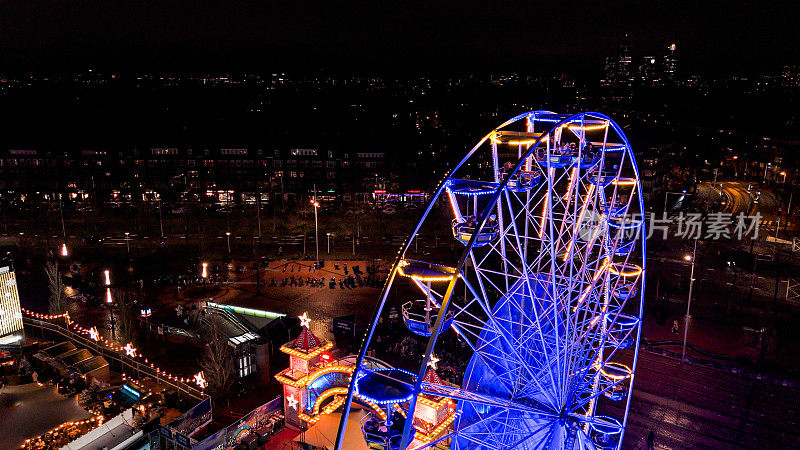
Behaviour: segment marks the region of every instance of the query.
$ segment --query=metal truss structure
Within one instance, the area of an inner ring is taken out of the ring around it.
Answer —
[[[621,448],[634,378],[642,312],[646,252],[641,187],[633,151],[620,126],[604,114],[590,112],[571,115],[536,110],[512,118],[485,136],[440,183],[421,219],[402,248],[381,295],[372,322],[364,338],[342,416],[336,448],[341,448],[353,397],[388,406],[384,441],[366,438],[374,448],[531,449]],[[397,301],[409,332],[425,343],[423,352],[393,363],[404,371],[399,378],[361,366],[373,346],[374,331],[392,303]],[[459,352],[443,344],[443,333],[456,333],[460,348],[469,353],[459,385],[430,383],[426,375],[432,362],[459,359]],[[417,416],[420,398],[449,399],[456,405],[451,421],[429,432]],[[432,234],[448,226],[458,251],[416,251],[413,241],[418,234]],[[360,391],[359,380],[369,380]]]

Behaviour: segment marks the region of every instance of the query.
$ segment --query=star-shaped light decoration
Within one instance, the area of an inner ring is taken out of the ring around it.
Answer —
[[[199,389],[204,389],[207,385],[203,372],[202,371],[194,375],[194,382],[201,388]]]
[[[93,327],[89,329],[88,332],[91,338],[92,339],[96,341],[100,340],[99,339],[99,334],[96,328],[97,327]]]
[[[429,361],[427,365],[434,370],[437,370],[437,363],[441,360],[433,354],[431,354]]]
[[[309,327],[311,320],[308,316],[306,311],[301,316],[297,316],[300,320],[301,327]]]
[[[292,396],[287,397],[287,402],[289,407],[296,410],[299,402],[294,396],[295,395],[290,395]]]
[[[132,343],[128,342],[123,348],[128,356],[132,357],[136,357],[136,355],[137,349],[132,346]]]

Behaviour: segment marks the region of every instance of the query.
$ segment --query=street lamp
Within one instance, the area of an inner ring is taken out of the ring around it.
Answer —
[[[316,253],[315,268],[319,263],[319,256],[318,233],[318,212],[319,204],[316,199],[316,189],[314,186],[314,196],[310,203],[314,206],[315,224],[315,239]]]
[[[330,254],[330,241],[331,233],[329,232],[325,234],[327,234],[327,253]]]
[[[771,168],[771,163],[766,163],[764,173],[763,179],[763,183],[767,182],[766,181],[767,171],[770,166]]]
[[[110,276],[110,272],[107,268],[105,271],[104,269],[105,286],[109,286],[111,285]]]
[[[780,174],[783,177],[782,184],[785,184],[786,180],[786,175],[788,174],[784,171],[780,172]]]
[[[162,214],[162,204],[161,199],[159,194],[158,201],[158,205],[159,217],[160,227],[161,241],[163,244],[164,240],[164,228]]]
[[[686,190],[681,191],[683,192],[669,192],[669,191],[665,193],[664,212],[665,214],[667,211],[667,204],[668,198],[670,194],[677,195],[685,196],[686,194]]]
[[[66,238],[65,225],[63,213],[63,207],[62,196],[59,192],[59,204],[62,227],[63,242],[61,249],[61,255],[66,258],[68,256],[68,252],[66,244]]]
[[[106,303],[108,306],[110,314],[111,329],[112,333],[112,337],[116,338],[115,333],[115,324],[113,312],[113,300],[110,287],[107,287],[106,294]]]
[[[202,264],[202,268],[201,277],[205,280],[208,276],[207,270],[208,264],[207,262],[203,262]]]
[[[230,238],[231,232],[227,231],[226,233],[227,247],[228,254],[232,253],[231,252],[230,243]]]
[[[685,318],[681,363],[685,362],[685,357],[690,315],[690,311],[694,278],[695,259],[697,244],[697,239],[695,239],[694,247],[692,255],[685,255],[684,260],[691,262],[690,281],[686,315]]]
[[[129,242],[129,237],[130,233],[129,232],[125,232],[125,239],[127,252],[128,254],[130,253]]]

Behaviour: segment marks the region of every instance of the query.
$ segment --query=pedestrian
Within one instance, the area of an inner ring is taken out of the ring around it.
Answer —
[[[655,437],[654,430],[651,429],[647,437],[647,449],[649,450],[653,450],[654,448],[654,441]]]
[[[673,321],[672,330],[671,330],[673,334],[678,334],[679,328],[678,320],[677,319]]]

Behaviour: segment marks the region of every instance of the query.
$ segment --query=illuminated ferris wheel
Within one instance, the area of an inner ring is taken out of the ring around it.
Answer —
[[[442,181],[392,269],[358,357],[337,438],[337,449],[346,440],[348,416],[361,405],[361,434],[370,448],[531,449],[611,449],[621,447],[633,385],[642,311],[645,249],[642,194],[633,150],[619,125],[600,113],[561,114],[535,110],[515,117],[486,135]],[[372,338],[393,302],[397,302],[408,334],[421,341],[416,354],[387,355],[392,368],[375,369],[363,364],[365,356],[383,348]],[[414,245],[413,238],[441,233],[444,227],[457,243],[458,251]],[[433,363],[449,365],[457,380],[442,380]]]

